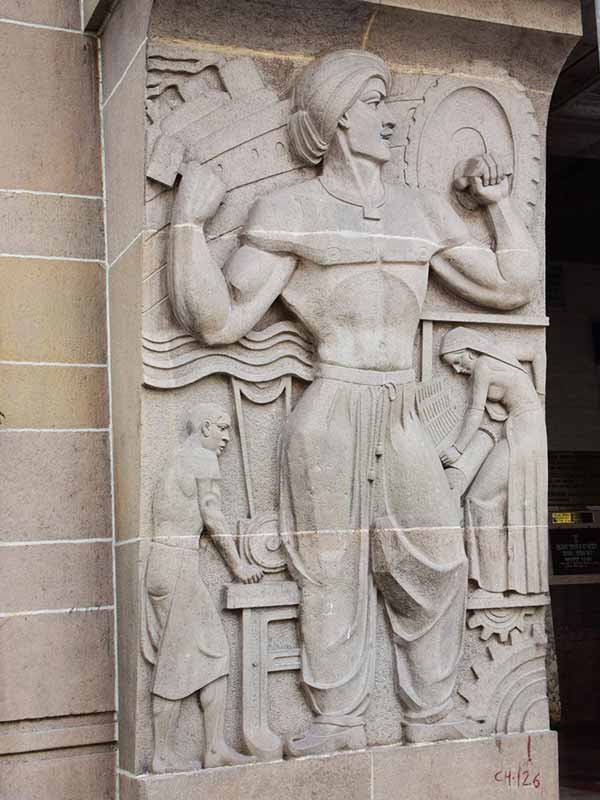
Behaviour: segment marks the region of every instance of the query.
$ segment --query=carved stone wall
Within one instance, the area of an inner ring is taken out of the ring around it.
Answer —
[[[572,42],[571,35],[412,10],[351,3],[252,4],[231,2],[226,13],[215,3],[156,1],[153,8],[145,64],[146,115],[145,215],[140,274],[130,273],[137,315],[122,324],[140,363],[142,388],[129,407],[121,395],[122,420],[138,401],[139,466],[129,448],[136,492],[125,479],[121,561],[122,723],[130,734],[120,764],[130,776],[122,784],[133,796],[160,797],[173,778],[154,778],[150,773],[195,771],[191,786],[211,786],[210,767],[241,763],[241,753],[296,771],[294,757],[348,750],[544,731],[549,727],[545,669],[546,537],[544,230],[544,129],[552,83]],[[361,103],[380,120],[372,152],[356,137],[370,126]],[[228,420],[228,447],[209,444],[219,416]],[[546,761],[545,798],[556,796]],[[351,162],[363,179],[343,171]]]

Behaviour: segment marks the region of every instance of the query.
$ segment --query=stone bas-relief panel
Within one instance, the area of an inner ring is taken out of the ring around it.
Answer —
[[[393,741],[411,744],[547,728],[543,614],[547,591],[545,536],[546,455],[543,410],[543,356],[513,353],[464,325],[448,333],[438,353],[433,350],[435,318],[421,325],[431,275],[473,323],[524,318],[541,282],[538,249],[532,235],[539,174],[538,128],[522,88],[509,81],[394,75],[379,57],[365,51],[334,51],[296,69],[290,93],[280,98],[253,60],[155,40],[149,48],[147,226],[144,261],[143,378],[152,391],[152,428],[160,445],[151,457],[146,486],[146,527],[154,533],[145,573],[143,638],[153,730],[153,754],[146,763],[156,772],[321,754]],[[205,733],[195,757],[182,763],[178,753],[179,717],[192,696]],[[469,407],[462,415],[451,370],[468,376]],[[292,726],[274,709],[279,691],[287,701]],[[222,451],[234,427],[234,458]],[[231,573],[212,569],[221,556]],[[535,383],[520,359],[533,363]]]

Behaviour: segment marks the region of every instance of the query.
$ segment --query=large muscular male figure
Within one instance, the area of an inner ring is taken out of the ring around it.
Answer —
[[[467,228],[441,196],[383,182],[382,167],[390,157],[389,138],[395,125],[384,103],[391,84],[387,67],[377,56],[361,51],[340,51],[315,60],[302,73],[295,87],[289,130],[292,145],[303,162],[322,165],[320,176],[262,196],[250,210],[243,242],[222,271],[210,255],[202,227],[222,202],[225,187],[209,170],[192,162],[185,166],[173,209],[169,274],[170,295],[178,322],[210,346],[234,342],[254,327],[279,295],[312,335],[318,357],[316,377],[286,422],[281,440],[281,527],[290,569],[301,589],[302,682],[315,716],[310,729],[288,741],[288,754],[299,755],[365,746],[365,714],[373,684],[376,587],[382,592],[392,632],[406,741],[427,741],[459,735],[452,712],[452,699],[465,622],[467,570],[462,533],[441,464],[415,412],[414,342],[431,268],[452,291],[477,304],[496,309],[512,309],[527,303],[537,279],[537,249],[508,196],[508,179],[491,155],[477,156],[459,166],[458,181],[486,209],[496,243],[495,251],[470,242]]]

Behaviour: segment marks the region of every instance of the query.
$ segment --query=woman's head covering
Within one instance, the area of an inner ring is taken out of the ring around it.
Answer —
[[[440,349],[440,356],[464,350],[469,350],[489,356],[526,372],[526,370],[516,358],[514,355],[500,348],[490,339],[470,329],[463,327],[456,327],[447,333],[443,338]]]
[[[308,164],[318,164],[323,158],[334,136],[339,120],[361,94],[366,83],[373,78],[381,78],[389,92],[391,84],[390,74],[382,59],[375,55],[364,51],[342,50],[323,56],[310,63],[301,74],[295,86],[292,98],[292,114],[288,123],[288,128],[291,144],[298,157]]]

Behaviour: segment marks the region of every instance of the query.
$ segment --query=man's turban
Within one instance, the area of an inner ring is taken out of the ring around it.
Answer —
[[[388,92],[391,84],[390,74],[382,59],[375,55],[364,51],[344,50],[331,53],[312,62],[306,67],[296,83],[292,98],[293,112],[288,123],[288,128],[291,144],[298,157],[306,163],[317,164],[322,160],[333,138],[340,119],[359,97],[368,81],[375,78],[382,79]]]

